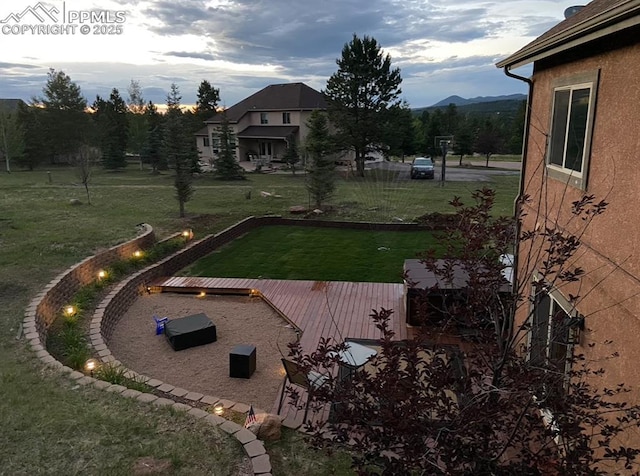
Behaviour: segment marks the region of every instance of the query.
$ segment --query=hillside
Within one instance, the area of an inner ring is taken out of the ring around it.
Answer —
[[[522,94],[510,94],[512,95],[490,96],[482,96],[466,99],[456,95],[450,96],[429,107],[431,108],[438,107],[445,107],[450,104],[454,104],[457,106],[464,106],[477,103],[495,102],[513,100],[521,101],[526,99],[526,95]]]
[[[514,99],[501,99],[477,102],[460,105],[455,104],[459,114],[484,117],[499,114],[507,116],[515,116],[518,110],[526,99],[526,95],[513,95]],[[442,105],[436,105],[427,107],[411,109],[415,115],[420,115],[425,110],[430,112],[439,109],[445,109],[450,103]],[[455,98],[455,95],[450,98]],[[438,104],[445,102],[441,101]]]

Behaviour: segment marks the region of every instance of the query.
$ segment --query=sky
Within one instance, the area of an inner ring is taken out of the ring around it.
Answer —
[[[163,104],[172,82],[180,88],[183,104],[195,104],[198,85],[205,79],[220,90],[221,105],[230,106],[271,83],[303,82],[321,91],[331,74],[337,70],[336,60],[353,35],[373,37],[391,57],[393,66],[400,68],[402,77],[402,97],[412,107],[429,106],[451,95],[466,97],[491,96],[526,92],[525,84],[505,76],[494,64],[513,53],[562,20],[564,11],[572,1],[540,0],[479,1],[475,0],[102,0],[32,1],[14,0],[0,3],[0,98],[19,98],[26,100],[41,95],[50,68],[64,71],[79,86],[90,104],[97,95],[108,97],[112,88],[117,88],[125,99],[132,78],[140,83],[145,100]],[[528,77],[530,70],[525,67],[515,72]]]

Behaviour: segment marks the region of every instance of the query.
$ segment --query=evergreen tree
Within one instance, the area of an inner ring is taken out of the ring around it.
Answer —
[[[90,139],[92,133],[90,120],[86,113],[87,102],[81,93],[80,87],[72,81],[70,77],[63,72],[50,69],[46,85],[43,89],[43,97],[33,99],[33,105],[39,107],[43,112],[40,123],[42,129],[34,137],[41,138],[44,144],[43,149],[47,154],[51,162],[68,161],[71,155],[75,154],[80,145]]]
[[[37,137],[44,134],[43,118],[44,112],[41,108],[30,106],[24,103],[20,103],[17,112],[18,123],[23,132],[25,138],[30,137]],[[41,163],[44,158],[47,154],[45,139],[41,140],[25,140],[24,145],[23,154],[15,160],[19,166],[31,170]]]
[[[198,88],[196,106],[195,111],[198,116],[205,120],[216,113],[217,107],[220,100],[220,90],[212,86],[209,81],[203,80]]]
[[[182,114],[180,107],[181,98],[177,85],[172,84],[171,89],[167,97],[167,108],[166,121],[164,129],[163,148],[164,154],[168,162],[175,172],[174,184],[176,191],[176,198],[179,204],[179,217],[185,217],[185,203],[190,200],[194,192],[192,181],[191,164],[193,151],[191,134],[187,133],[184,126]]]
[[[153,102],[149,101],[145,108],[145,121],[147,125],[146,138],[144,145],[141,152],[142,160],[151,165],[153,174],[157,174],[161,170],[167,170],[168,166],[166,158],[163,153],[163,131],[162,116],[157,112],[157,108]]]
[[[126,153],[128,138],[128,130],[129,126],[127,116],[127,106],[115,87],[111,92],[109,100],[105,101],[98,95],[93,105],[95,113],[95,120],[98,127],[99,140],[102,151],[102,159],[103,165],[106,169],[113,170],[126,167]]]
[[[295,175],[296,169],[296,164],[300,161],[300,157],[298,152],[298,148],[294,138],[290,136],[288,143],[283,159],[285,163],[291,170],[293,175]]]
[[[222,112],[222,122],[220,127],[214,135],[213,140],[219,144],[219,153],[217,157],[214,161],[215,171],[216,176],[223,180],[232,180],[244,178],[244,170],[239,164],[236,158],[236,153],[235,138],[227,120],[226,112]]]
[[[145,103],[142,95],[142,91],[139,82],[132,79],[128,91],[127,113],[128,127],[128,150],[140,157],[140,166],[142,170],[142,155],[147,139],[148,130],[147,117],[145,114]]]
[[[384,143],[389,147],[385,154],[390,155],[403,157],[409,155],[415,154],[416,148],[415,142],[416,134],[413,123],[414,119],[413,114],[407,103],[390,107],[384,135]]]
[[[399,97],[401,93],[400,84],[402,80],[398,68],[391,69],[391,59],[389,55],[383,56],[380,46],[375,39],[367,36],[360,40],[354,33],[352,41],[344,45],[341,58],[336,61],[339,68],[328,80],[325,92],[328,103],[329,118],[339,132],[340,143],[354,151],[358,173],[364,177],[364,161],[368,152],[384,148],[385,124],[389,121],[388,112],[389,108],[400,104]]]
[[[307,125],[309,129],[305,145],[305,150],[309,157],[306,188],[313,200],[316,207],[321,207],[323,203],[331,197],[335,191],[336,186],[335,161],[332,155],[335,149],[333,140],[329,132],[328,123],[326,115],[316,109],[311,115]]]

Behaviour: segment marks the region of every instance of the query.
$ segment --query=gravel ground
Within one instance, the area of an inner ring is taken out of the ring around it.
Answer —
[[[162,293],[142,296],[129,309],[118,324],[108,345],[115,358],[134,371],[187,390],[253,405],[258,409],[272,411],[284,374],[280,358],[287,355],[287,343],[295,341],[296,333],[281,317],[259,298],[236,296],[210,296],[199,298],[192,295]],[[175,352],[163,335],[156,336],[153,316],[176,318],[197,313],[205,313],[217,327],[217,342]],[[257,369],[250,379],[229,378],[229,352],[236,344],[251,344],[256,345]]]

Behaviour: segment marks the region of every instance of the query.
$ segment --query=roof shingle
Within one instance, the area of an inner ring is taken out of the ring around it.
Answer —
[[[564,44],[567,45],[609,26],[621,23],[624,20],[635,17],[639,22],[640,0],[593,0],[579,11],[556,25],[509,57],[497,63],[498,67],[522,66],[541,57],[553,55],[554,50]]]
[[[323,94],[302,83],[286,83],[280,84],[270,85],[257,92],[229,108],[225,110],[229,122],[236,122],[246,113],[251,110],[261,111],[278,110],[302,110],[325,109],[326,103]],[[219,113],[205,122],[221,122],[222,113]]]

